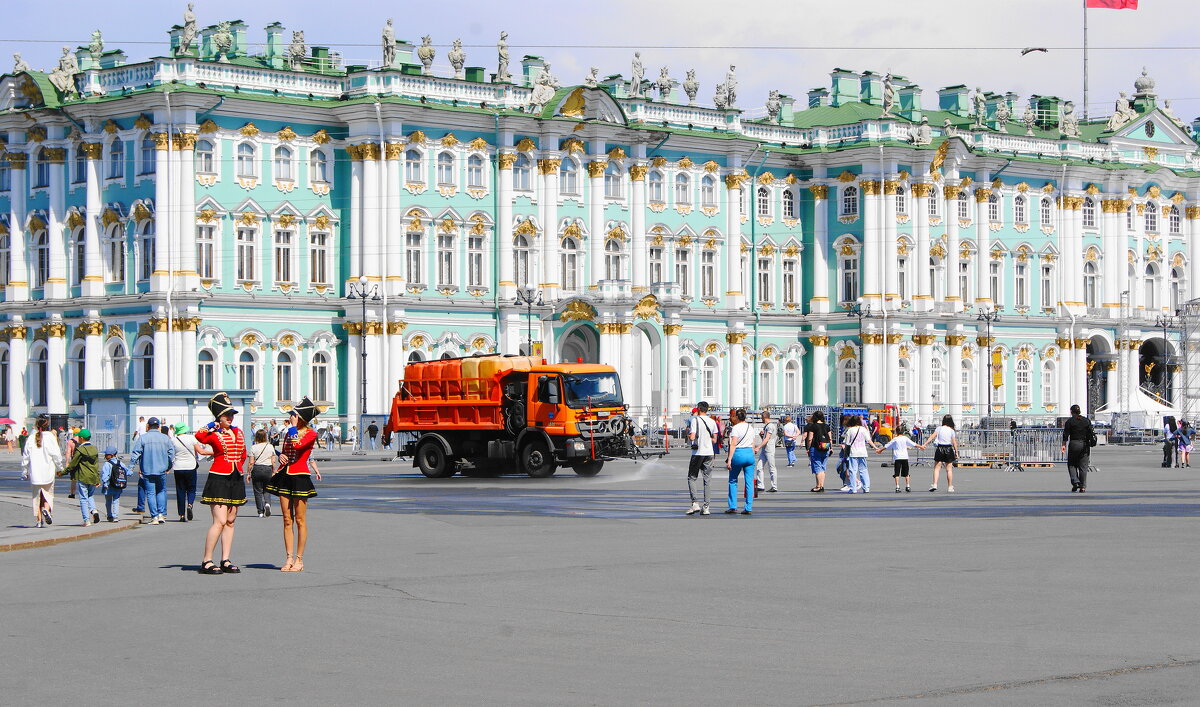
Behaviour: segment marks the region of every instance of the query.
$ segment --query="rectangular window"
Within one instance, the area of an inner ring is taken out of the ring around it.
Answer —
[[[705,298],[711,298],[715,296],[716,287],[715,276],[715,251],[705,249],[702,253],[701,287],[702,286],[701,296]]]
[[[315,232],[310,234],[310,268],[309,281],[315,285],[331,285],[329,270],[330,234],[322,232]]]
[[[649,283],[658,283],[663,282],[663,249],[658,247],[650,248],[649,261]]]
[[[1018,308],[1028,306],[1028,267],[1025,263],[1019,262],[1014,266],[1015,304]]]
[[[85,259],[86,255],[85,246],[82,233],[80,233],[78,238],[73,245],[74,261],[72,284],[77,286],[81,285],[83,277],[85,276]]]
[[[468,187],[480,189],[485,187],[484,174],[484,162],[483,158],[477,155],[473,155],[468,160],[468,167],[467,171],[468,181]]]
[[[690,296],[691,292],[690,285],[690,251],[686,249],[678,249],[675,253],[675,281],[679,287],[681,296]]]
[[[1053,270],[1051,266],[1044,264],[1041,268],[1041,305],[1044,309],[1056,306],[1053,292]]]
[[[842,295],[841,302],[846,303],[856,302],[859,296],[859,263],[857,257],[853,258],[846,258],[842,260]]]
[[[201,225],[197,227],[196,240],[196,265],[199,276],[203,279],[212,280],[216,279],[215,254],[215,227],[211,225]]]
[[[294,283],[292,260],[293,254],[293,233],[289,231],[276,231],[274,237],[274,283]]]
[[[959,261],[959,297],[964,302],[970,301],[969,276],[969,262]]]
[[[254,229],[244,228],[239,228],[237,234],[236,257],[236,273],[238,281],[254,281],[257,275],[255,233]]]
[[[901,300],[905,300],[909,299],[908,288],[908,258],[903,257],[898,259],[897,266],[897,274],[898,294]]]
[[[423,234],[419,233],[408,233],[406,236],[406,278],[409,284],[419,284],[423,282],[422,263],[422,244]]]
[[[796,276],[797,264],[795,260],[790,259],[783,261],[783,299],[785,303],[797,303]]]
[[[774,302],[774,295],[772,285],[772,258],[759,258],[758,263],[757,282],[758,292],[755,294],[759,302]]]
[[[994,307],[999,307],[1001,304],[1001,297],[1002,291],[1001,286],[1002,268],[1001,263],[994,261],[989,264],[989,295]]]
[[[483,286],[484,268],[484,238],[481,236],[471,236],[468,240],[468,286]]]
[[[442,234],[438,236],[438,256],[437,260],[438,274],[438,282],[439,286],[448,286],[453,285],[455,281],[454,270],[454,236],[447,234]]]

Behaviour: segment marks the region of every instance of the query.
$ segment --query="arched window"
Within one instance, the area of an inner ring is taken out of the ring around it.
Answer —
[[[860,292],[859,285],[859,258],[857,252],[847,255],[839,255],[840,293],[840,303],[852,303],[857,301]]]
[[[1000,197],[994,192],[988,196],[988,216],[989,222],[996,223],[1001,221],[1000,206]]]
[[[1023,225],[1028,223],[1028,211],[1026,199],[1023,195],[1018,194],[1013,200],[1014,223]]]
[[[455,236],[451,233],[440,233],[437,237],[437,278],[439,286],[450,286],[455,285],[456,281],[455,273],[456,269],[455,256]]]
[[[110,388],[123,389],[128,387],[128,379],[129,359],[124,345],[118,341],[112,348],[109,360],[110,364],[110,369],[108,373],[106,382]]]
[[[772,213],[771,204],[771,190],[765,186],[760,186],[757,190],[757,215],[761,218],[770,218]]]
[[[73,183],[84,183],[87,179],[87,171],[88,158],[81,146],[76,146],[74,156],[74,168]]]
[[[240,178],[252,178],[256,176],[256,151],[253,145],[246,143],[242,143],[237,146],[236,167],[236,176]]]
[[[148,281],[154,271],[156,256],[155,219],[148,219],[142,223],[138,240],[138,279],[142,281]]]
[[[327,183],[329,180],[328,163],[328,157],[322,150],[313,150],[310,155],[309,161],[310,165],[310,181],[314,183]]]
[[[1178,206],[1172,206],[1170,208],[1168,214],[1168,226],[1170,234],[1177,235],[1181,233],[1181,215]]]
[[[695,378],[695,368],[689,357],[684,356],[679,359],[678,376],[678,393],[681,400],[686,401],[690,401],[694,399],[694,391],[693,386]]]
[[[717,394],[717,376],[718,366],[717,361],[714,357],[709,357],[704,360],[702,368],[702,397],[708,400],[716,399]]]
[[[532,161],[527,154],[522,153],[518,155],[513,167],[513,189],[519,191],[532,191]]]
[[[111,143],[109,151],[109,166],[108,177],[112,179],[122,178],[124,174],[125,163],[124,142],[118,138]]]
[[[1145,231],[1151,233],[1158,233],[1158,205],[1153,201],[1149,201],[1145,204],[1144,215],[1144,219]]]
[[[46,406],[48,402],[48,374],[47,349],[43,346],[33,356],[30,363],[28,372],[32,405],[37,406]]]
[[[787,362],[785,366],[784,377],[784,404],[797,404],[801,403],[800,388],[799,366],[797,362],[793,360]]]
[[[195,152],[194,159],[197,173],[208,174],[215,173],[215,162],[214,147],[212,142],[202,138],[195,143]]]
[[[901,404],[907,404],[911,402],[909,398],[909,360],[905,358],[901,358],[898,362],[897,372],[898,402]]]
[[[198,356],[197,381],[198,388],[208,390],[212,390],[216,388],[216,366],[214,354],[209,350],[206,349],[199,352]]]
[[[36,154],[36,161],[33,188],[43,188],[49,186],[49,161],[45,148],[39,148]]]
[[[125,233],[120,224],[114,224],[105,234],[104,245],[107,282],[125,282],[126,254]]]
[[[786,218],[792,219],[796,218],[795,195],[791,189],[784,189],[782,196],[783,217]]]
[[[859,211],[858,189],[854,186],[848,186],[842,189],[841,202],[841,216],[857,216]]]
[[[578,289],[579,246],[577,241],[573,238],[567,237],[561,242],[560,251],[560,265],[563,291],[573,292]]]
[[[314,401],[330,401],[330,358],[325,352],[317,352],[312,356],[311,381],[311,389]]]
[[[238,363],[238,387],[242,389],[253,390],[258,390],[256,371],[256,360],[254,354],[247,350],[243,350],[239,356]]]
[[[424,355],[420,351],[412,350],[408,358],[408,363],[412,363],[424,361]]]
[[[153,138],[147,133],[140,142],[140,159],[141,163],[140,174],[145,175],[155,173],[156,166],[155,163],[155,143]]]
[[[405,179],[407,183],[416,184],[421,184],[425,183],[425,179],[422,166],[422,155],[419,150],[412,149],[405,151]]]
[[[903,185],[897,185],[895,195],[896,203],[896,213],[902,215],[908,214],[907,198],[907,194]]]
[[[648,198],[650,202],[661,203],[665,201],[664,192],[664,182],[662,173],[657,171],[651,171],[648,176]]]
[[[701,203],[703,207],[714,208],[717,206],[716,192],[716,180],[711,176],[706,175],[701,180]]]
[[[154,388],[154,361],[155,349],[152,342],[147,342],[141,346],[140,352],[136,355],[139,386],[143,389],[149,390]]]
[[[425,282],[423,270],[423,231],[411,231],[406,234],[405,256],[406,260],[406,278],[409,284],[420,284]]]
[[[964,189],[959,192],[957,200],[957,216],[960,221],[967,221],[971,220],[971,216],[967,191]]]
[[[960,390],[961,400],[964,405],[969,405],[974,403],[975,396],[973,392],[973,365],[969,359],[964,359],[961,365]]]
[[[70,404],[78,405],[83,403],[81,392],[84,386],[85,374],[84,346],[80,345],[74,349],[68,357],[67,366],[67,393]]]
[[[615,162],[609,162],[604,175],[604,181],[605,197],[617,199],[622,197],[623,193],[623,175],[621,166]]]
[[[275,368],[275,397],[277,401],[290,401],[294,399],[293,381],[294,367],[294,360],[291,352],[283,351],[277,356]]]
[[[521,283],[522,286],[533,282],[532,273],[530,268],[531,260],[531,249],[529,239],[523,235],[516,235],[513,240],[513,271],[516,282]]]
[[[943,400],[943,364],[940,356],[934,356],[930,364],[930,392],[932,400],[937,401]]]
[[[1097,278],[1098,276],[1098,269],[1095,262],[1088,260],[1084,266],[1084,297],[1086,306],[1091,308],[1098,307],[1099,291]],[[1044,303],[1043,306],[1049,306]]]
[[[560,193],[571,195],[579,195],[579,165],[573,158],[567,158],[562,160],[559,170],[559,187]]]
[[[1082,224],[1084,228],[1092,229],[1097,228],[1095,200],[1089,196],[1084,198],[1082,209]],[[1042,200],[1042,205],[1041,220],[1043,227],[1051,225],[1051,200],[1047,197]]]
[[[1023,359],[1018,359],[1015,369],[1015,382],[1016,388],[1015,397],[1017,405],[1032,405],[1032,385],[1031,364],[1029,360]]]
[[[775,400],[774,391],[774,364],[770,361],[765,359],[760,362],[758,385],[758,406],[766,406],[774,404]]]
[[[456,184],[455,173],[455,160],[453,155],[448,152],[443,152],[438,155],[437,162],[437,179],[439,185],[452,185]]]
[[[1055,365],[1053,361],[1048,360],[1042,365],[1041,380],[1041,399],[1043,405],[1057,404],[1055,392]]]
[[[1151,262],[1146,265],[1144,280],[1144,306],[1147,311],[1157,309],[1159,305],[1156,295],[1158,288],[1159,269],[1157,263]]]
[[[235,258],[236,264],[236,277],[239,282],[254,282],[257,278],[257,232],[255,228],[241,227],[237,229]]]
[[[839,387],[841,393],[840,402],[844,404],[859,402],[860,395],[859,384],[859,369],[857,360],[853,358],[848,358],[843,363],[841,371],[841,379]]]
[[[273,162],[274,174],[276,180],[285,181],[293,181],[293,152],[291,148],[284,146],[280,146],[275,149]]]
[[[49,278],[50,268],[49,245],[48,235],[46,230],[40,230],[34,237],[35,260],[36,264],[34,272],[34,278],[33,287],[37,288],[44,287]]]
[[[486,187],[484,164],[485,160],[482,156],[475,154],[468,158],[467,166],[468,188],[472,188],[481,189]]]
[[[691,203],[690,178],[687,174],[680,173],[675,176],[675,203],[678,205],[687,205]]]
[[[1184,276],[1184,269],[1181,267],[1173,267],[1170,272],[1170,296],[1171,300],[1170,307],[1172,312],[1177,312],[1181,308],[1185,299]]]
[[[605,252],[605,278],[611,280],[619,280],[624,279],[623,274],[623,248],[620,239],[611,238],[607,240],[604,248]]]

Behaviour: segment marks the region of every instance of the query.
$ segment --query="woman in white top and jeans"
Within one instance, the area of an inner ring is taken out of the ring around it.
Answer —
[[[64,467],[63,458],[56,436],[49,431],[50,421],[48,416],[42,415],[36,419],[36,431],[27,439],[22,455],[22,478],[30,481],[33,501],[32,506],[36,519],[36,527],[44,527],[43,524],[52,524],[53,502],[53,489],[55,477]]]
[[[933,472],[933,480],[929,492],[936,492],[938,486],[940,467],[945,466],[948,486],[947,491],[954,492],[953,479],[953,466],[958,456],[957,440],[954,422],[952,416],[947,414],[943,417],[941,425],[926,439],[925,447],[932,441],[935,445]]]
[[[881,447],[870,439],[871,435],[867,428],[863,426],[861,418],[854,414],[849,420],[842,442],[848,449],[848,477],[847,485],[842,490],[847,493],[870,493],[870,480],[867,462],[868,453],[867,449],[868,445],[878,451]]]
[[[742,515],[751,515],[752,509],[755,461],[762,445],[759,436],[747,421],[745,409],[738,408],[730,411],[730,419],[734,423],[729,432],[728,442],[727,465],[729,473],[728,507],[725,513],[730,514],[737,513],[738,479],[744,476],[745,499]]]

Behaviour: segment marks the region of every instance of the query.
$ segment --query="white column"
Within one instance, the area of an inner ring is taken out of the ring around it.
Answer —
[[[976,252],[975,257],[976,267],[975,271],[976,285],[975,302],[985,307],[1002,305],[991,301],[989,284],[990,248],[990,234],[988,214],[988,198],[991,194],[991,189],[987,187],[978,187],[975,192],[976,209],[975,222],[975,240]],[[987,180],[987,172],[982,173],[982,179]]]
[[[381,282],[384,254],[382,248],[381,229],[383,225],[382,210],[383,195],[380,188],[381,167],[379,145],[375,143],[365,143],[360,146],[362,153],[362,229],[361,236],[362,240],[363,274],[374,283]],[[428,230],[431,239],[436,239],[436,224]]]
[[[813,198],[813,230],[814,246],[811,250],[811,273],[813,293],[809,306],[811,313],[828,313],[831,309],[829,279],[831,247],[829,233],[829,213],[828,186],[824,184],[814,184],[808,188]],[[821,367],[826,364],[822,360]]]
[[[168,355],[169,347],[166,315],[164,311],[158,310],[150,321],[153,331],[153,384],[156,389],[169,388],[171,384],[168,377]]]
[[[605,278],[603,253],[605,244],[604,219],[604,209],[606,201],[604,194],[604,173],[608,165],[604,152],[604,140],[593,140],[591,144],[592,158],[587,166],[589,175],[587,200],[588,208],[588,227],[590,232],[588,239],[588,271],[590,275],[589,287],[598,287],[598,283]]]
[[[829,337],[823,332],[809,336],[809,341],[812,346],[812,354],[810,362],[813,377],[811,402],[815,405],[828,405],[830,401],[829,390],[829,377],[831,369],[837,368],[835,363],[830,360]]]
[[[515,153],[502,152],[497,155],[498,167],[497,221],[495,231],[498,242],[499,274],[500,281],[498,286],[500,301],[511,301],[515,295],[516,288],[513,258],[513,166],[517,157]],[[518,348],[514,347],[505,351],[516,353]]]
[[[28,238],[25,225],[26,213],[27,154],[18,152],[8,152],[7,156],[10,166],[10,194],[9,205],[10,209],[9,236],[10,247],[9,258],[10,263],[9,282],[4,294],[4,301],[24,301],[29,299],[28,279],[29,275],[27,256]],[[9,144],[14,145],[24,141],[24,134],[20,131],[9,131]],[[16,359],[14,354],[12,369],[16,369]],[[24,388],[22,388],[22,405],[24,405]],[[15,414],[10,414],[14,419],[21,420]],[[26,408],[20,407],[23,415]],[[15,390],[10,384],[10,391]]]
[[[194,241],[196,230],[196,214],[195,151],[196,133],[182,132],[177,135],[175,141],[176,155],[174,159],[177,214],[177,228],[174,237],[174,255],[178,278],[175,283],[175,287],[190,290],[196,288],[199,282]],[[185,359],[188,363],[181,369],[195,368],[193,359]],[[185,372],[183,380],[190,380]],[[194,371],[190,379],[196,378]]]
[[[556,301],[562,284],[562,275],[559,271],[558,200],[558,177],[561,158],[556,157],[538,160],[541,185],[541,193],[539,200],[543,230],[542,237],[543,255],[540,287],[543,291],[544,299],[549,302]],[[549,361],[551,351],[547,349],[546,353]]]
[[[26,381],[26,373],[28,361],[27,327],[23,323],[21,318],[18,314],[12,318],[12,324],[6,329],[10,337],[9,344],[10,361],[9,372],[9,416],[16,420],[18,424],[24,424],[29,412]]]
[[[664,324],[663,329],[665,337],[665,365],[662,378],[663,383],[666,388],[665,403],[665,410],[668,416],[679,412],[682,403],[679,382],[680,360],[679,341],[679,335],[682,328],[682,324]]]
[[[883,306],[890,310],[898,310],[900,306],[898,280],[898,256],[896,215],[897,211],[897,199],[896,192],[899,185],[898,181],[888,180],[884,184],[884,193],[881,198],[883,245],[882,251],[883,257],[882,267],[884,283],[884,295]],[[891,356],[891,350],[889,346],[889,361],[897,360]],[[910,280],[909,287],[913,286]],[[889,395],[890,401],[894,399]]]
[[[52,414],[59,413],[64,413],[68,412],[65,387],[66,345],[65,333],[67,328],[60,320],[56,319],[46,325],[48,350],[47,357],[47,411]]]
[[[633,373],[635,352],[634,346],[635,342],[635,336],[633,324],[628,322],[621,322],[619,328],[620,362],[617,367],[622,381],[630,381],[630,385],[622,389],[629,392],[629,403],[634,407],[640,407],[648,402],[642,399],[642,386],[634,383],[634,377]],[[643,336],[639,331],[636,336]]]
[[[104,326],[102,322],[96,319],[90,319],[80,324],[84,332],[84,379],[81,386],[85,389],[97,389],[103,387],[103,370],[102,366]],[[99,314],[95,311],[91,311],[86,315],[93,318]]]
[[[154,202],[155,233],[153,241],[155,253],[154,261],[151,265],[151,273],[150,286],[152,291],[163,291],[167,289],[171,265],[168,261],[168,254],[172,251],[169,242],[177,224],[175,211],[178,207],[170,189],[171,175],[170,142],[169,135],[163,132],[153,134],[155,145]],[[155,378],[159,375],[158,366],[156,361]],[[138,149],[136,143],[131,143],[131,149]],[[156,341],[156,359],[158,355],[159,346]]]
[[[930,275],[929,260],[930,239],[929,234],[929,198],[936,186],[929,183],[914,183],[911,188],[912,204],[910,220],[915,236],[916,252],[909,255],[909,259],[915,271],[915,291],[912,301],[912,309],[916,312],[926,312],[932,310],[932,283]]]
[[[742,265],[741,247],[742,234],[741,189],[754,189],[744,171],[740,167],[725,177],[727,189],[726,226],[726,239],[723,257],[725,261],[726,281],[725,285],[726,307],[735,310],[745,306],[747,301],[747,294],[741,290]]]
[[[986,327],[979,329],[976,341],[980,355],[979,374],[977,388],[979,396],[976,409],[981,411],[981,417],[991,416],[991,410],[989,406],[989,398],[993,404],[997,401],[996,390],[993,386],[992,359],[992,352],[995,337],[994,332],[991,341],[986,337]]]
[[[348,321],[344,324],[347,352],[345,373],[341,378],[340,382],[342,389],[346,391],[346,413],[353,425],[361,413],[361,380],[362,322]],[[337,366],[333,365],[330,370],[337,371]]]
[[[404,259],[405,237],[403,221],[404,213],[401,203],[403,144],[389,143],[385,147],[386,159],[382,166],[386,173],[386,203],[384,207],[386,231],[381,243],[384,252],[386,291],[390,297],[400,296],[405,293],[405,263]],[[400,346],[393,342],[389,347],[389,351]]]
[[[503,313],[501,331],[502,341],[499,353],[508,353],[515,354],[519,352],[523,341],[521,314],[518,309],[511,309]],[[601,348],[603,351],[604,340],[601,336]],[[602,356],[600,360],[609,360]]]
[[[862,348],[863,352],[860,373],[862,384],[863,398],[860,402],[868,404],[875,404],[883,402],[884,393],[882,372],[884,365],[883,334],[873,330],[873,324],[861,334]]]
[[[960,253],[960,243],[958,213],[958,196],[961,192],[961,186],[948,186],[942,188],[944,200],[942,213],[946,230],[946,253],[944,257],[944,268],[946,301],[951,303],[953,311],[957,312],[961,311],[964,304],[960,295],[959,283]]]
[[[864,220],[863,233],[861,289],[865,304],[875,310],[880,309],[885,285],[882,274],[883,245],[884,235],[881,220],[881,183],[877,180],[863,180],[859,183],[862,202],[861,212]],[[864,371],[864,387],[868,372]],[[882,388],[874,392],[882,393]]]
[[[1088,339],[1079,338],[1074,341],[1075,347],[1073,351],[1074,357],[1074,374],[1076,382],[1074,389],[1075,397],[1073,404],[1078,404],[1084,416],[1089,415],[1087,376],[1087,355],[1086,348]]]
[[[49,170],[49,200],[47,231],[49,246],[49,275],[44,292],[46,299],[61,299],[67,297],[67,270],[66,239],[64,218],[65,212],[65,177],[64,173],[65,147],[46,148],[46,153],[50,161]]]
[[[885,364],[883,372],[885,395],[883,402],[895,404],[899,404],[899,377],[897,371],[897,366],[893,364],[899,360],[899,345],[902,338],[902,334],[889,332],[885,336]],[[913,390],[911,380],[909,381],[910,396]]]
[[[728,352],[727,358],[728,366],[726,370],[728,403],[730,407],[739,407],[745,404],[746,392],[743,382],[743,367],[745,359],[744,342],[746,333],[742,331],[735,331],[727,334]]]
[[[363,184],[364,174],[362,145],[348,145],[347,150],[351,160],[350,200],[347,215],[350,221],[349,264],[347,281],[356,281],[360,275],[364,274],[363,209],[364,188]],[[353,399],[358,399],[356,394]]]
[[[367,321],[367,391],[367,413],[380,414],[390,410],[390,403],[393,391],[387,371],[390,363],[384,355],[383,346],[383,338],[384,324],[379,321]]]
[[[100,219],[103,209],[101,193],[102,186],[100,170],[102,163],[102,145],[98,143],[82,143],[79,147],[87,157],[86,190],[86,213],[84,233],[85,259],[85,274],[81,287],[82,294],[86,297],[103,296],[104,290],[103,263],[100,238]]]
[[[962,345],[965,341],[966,336],[959,334],[949,334],[944,338],[947,345],[947,376],[945,381],[949,412],[958,422],[963,414],[963,403],[968,401],[962,401]],[[926,421],[932,423],[935,417],[933,405],[941,401],[933,401],[931,396],[927,410],[928,417]],[[932,356],[927,362],[928,370],[932,372]]]
[[[176,320],[176,331],[180,341],[180,358],[175,366],[178,372],[179,387],[186,389],[198,388],[197,351],[197,329],[201,321],[195,312],[189,312]],[[308,371],[307,367],[302,368],[298,367],[296,371]],[[302,390],[307,388],[306,384],[301,386]],[[301,373],[300,380],[305,379]]]
[[[647,191],[646,178],[648,168],[646,164],[640,163],[630,166],[630,173],[632,197],[631,227],[632,231],[631,238],[632,273],[633,277],[632,292],[635,299],[639,299],[649,292],[648,269],[649,252],[647,245],[645,220]],[[645,145],[637,145],[637,149],[644,151]],[[664,268],[667,261],[664,256]]]
[[[1187,297],[1189,301],[1200,297],[1200,220],[1200,204],[1193,200],[1189,206],[1180,205],[1184,215],[1183,226],[1183,235],[1188,251]]]
[[[1062,416],[1068,415],[1069,406],[1074,402],[1074,394],[1075,378],[1074,374],[1073,339],[1069,330],[1061,331],[1056,342],[1059,347],[1059,359],[1057,368],[1060,402],[1058,414]]]
[[[388,338],[388,353],[389,361],[387,387],[387,398],[389,401],[398,389],[400,380],[404,379],[407,353],[403,344],[403,331],[408,325],[401,321],[391,321],[386,324],[386,330]]]

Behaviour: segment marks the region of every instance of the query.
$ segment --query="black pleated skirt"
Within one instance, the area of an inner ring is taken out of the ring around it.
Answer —
[[[200,502],[206,505],[222,505],[239,506],[247,503],[245,484],[242,475],[237,473],[225,474],[215,474],[210,472],[207,477]]]
[[[281,471],[272,476],[265,487],[267,492],[276,496],[303,499],[317,497],[317,492],[309,474],[290,475],[285,472]]]

